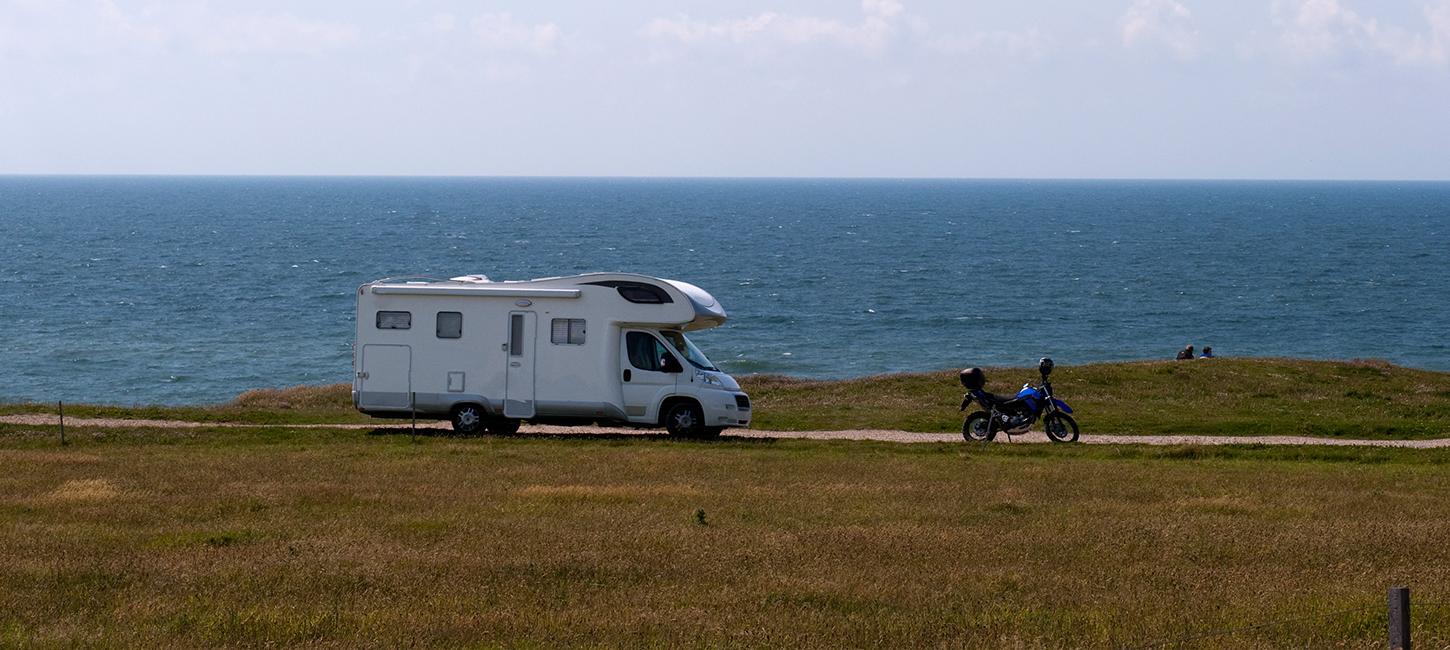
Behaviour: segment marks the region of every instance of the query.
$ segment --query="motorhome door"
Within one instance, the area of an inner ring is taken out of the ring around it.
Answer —
[[[411,350],[409,346],[389,344],[372,344],[362,346],[360,358],[358,406],[363,409],[406,410],[412,407],[411,382]]]
[[[518,311],[509,313],[506,381],[504,407],[504,416],[511,418],[532,418],[535,414],[535,339],[536,313],[527,311]]]
[[[621,338],[621,365],[622,395],[626,414],[631,420],[640,421],[650,414],[650,409],[657,406],[665,396],[674,392],[678,374],[662,372],[663,358],[672,354],[656,336],[648,331],[626,330]]]

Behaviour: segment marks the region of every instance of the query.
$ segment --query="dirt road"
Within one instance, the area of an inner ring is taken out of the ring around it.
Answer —
[[[1199,436],[1187,435],[1153,436],[1098,434],[1084,434],[1079,441],[1086,444],[1210,445],[1258,444],[1267,445],[1305,445],[1428,448],[1450,447],[1450,438],[1411,440],[1377,440],[1322,438],[1298,436]],[[921,433],[893,430],[772,431],[731,429],[724,433],[725,437],[776,439],[867,440],[909,443],[943,442],[948,443],[964,442],[958,433]],[[288,428],[373,430],[380,429],[407,429],[410,424],[387,421],[371,424],[258,425],[251,424],[132,419],[87,418],[66,418],[67,425],[89,427],[131,427],[176,428],[283,426]],[[616,428],[527,425],[520,429],[520,434],[596,434],[601,433],[647,435],[658,431]],[[28,425],[56,425],[60,422],[55,414],[0,415],[0,423]],[[998,443],[1042,444],[1049,442],[1043,433],[999,437]],[[419,421],[419,427],[448,428],[447,422]]]

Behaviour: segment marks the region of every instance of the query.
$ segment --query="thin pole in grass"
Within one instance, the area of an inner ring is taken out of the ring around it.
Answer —
[[[1389,649],[1394,650],[1411,650],[1411,638],[1410,615],[1411,608],[1409,588],[1402,586],[1394,586],[1389,589],[1388,598],[1388,623]]]
[[[65,426],[64,415],[63,400],[58,401],[60,433],[60,444],[65,447],[68,444],[65,436]]]
[[[410,392],[410,404],[411,426],[411,442],[416,444],[416,392]]]

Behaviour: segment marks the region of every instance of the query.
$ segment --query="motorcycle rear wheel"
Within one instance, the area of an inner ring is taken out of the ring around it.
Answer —
[[[1079,428],[1074,419],[1063,413],[1054,412],[1045,416],[1043,422],[1045,431],[1049,439],[1054,442],[1068,443],[1077,441],[1079,436]]]
[[[984,411],[976,411],[968,416],[964,421],[962,428],[963,439],[969,442],[985,442],[990,441],[996,436],[992,428],[989,414]]]

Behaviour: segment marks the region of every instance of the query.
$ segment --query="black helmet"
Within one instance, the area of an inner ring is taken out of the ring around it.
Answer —
[[[1050,374],[1054,367],[1054,361],[1050,358],[1044,357],[1039,360],[1039,371],[1044,377]]]
[[[964,369],[959,373],[959,379],[962,385],[969,390],[978,390],[982,389],[985,383],[985,376],[982,370],[976,367]]]

